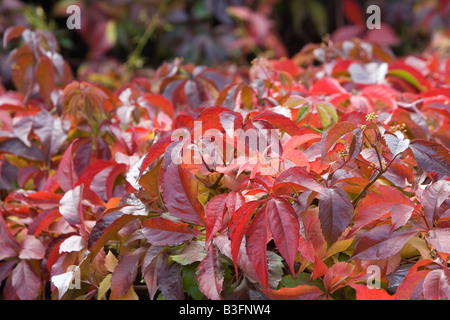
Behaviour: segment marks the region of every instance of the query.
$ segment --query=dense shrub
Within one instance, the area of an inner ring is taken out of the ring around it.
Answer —
[[[249,67],[224,64],[213,68],[185,63],[179,58],[163,64],[150,76],[135,78],[116,88],[75,79],[51,33],[15,26],[5,31],[4,44],[18,44],[9,54],[15,91],[2,89],[0,95],[1,140],[0,147],[2,202],[0,220],[0,274],[4,299],[258,299],[450,299],[448,261],[450,237],[449,217],[450,173],[449,98],[450,60],[432,51],[417,56],[395,57],[388,48],[358,40],[309,45],[292,59],[269,59],[259,56]],[[240,130],[266,147],[255,149],[251,142],[232,135]],[[369,290],[366,284],[373,279],[372,269],[379,278],[381,287]],[[221,150],[233,150],[221,158]]]

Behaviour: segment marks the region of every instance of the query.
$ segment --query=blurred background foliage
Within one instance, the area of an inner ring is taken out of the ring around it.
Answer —
[[[349,39],[357,37],[391,47],[397,55],[412,54],[433,45],[444,54],[449,53],[450,0],[410,0],[394,1],[372,0],[368,1],[348,0],[329,1],[309,0],[121,0],[45,0],[37,1],[3,0],[0,5],[0,37],[9,26],[22,25],[51,32],[57,39],[62,56],[68,61],[74,72],[81,79],[94,75],[107,77],[98,81],[114,81],[138,71],[150,70],[175,57],[183,57],[184,62],[213,66],[224,63],[242,65],[250,63],[256,56],[263,54],[269,58],[292,57],[308,44]],[[366,7],[372,4],[380,5],[383,29],[369,34],[365,24],[367,18]],[[81,30],[70,30],[66,28],[67,7],[74,4],[81,8]],[[5,87],[10,86],[10,72],[7,56],[9,48],[2,47],[0,51],[0,76]]]

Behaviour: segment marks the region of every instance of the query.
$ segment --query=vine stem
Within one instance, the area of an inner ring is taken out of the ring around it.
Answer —
[[[397,156],[396,154],[387,165],[383,168],[380,167],[380,170],[361,191],[352,202],[354,208],[356,206],[360,200],[374,183],[387,171],[389,167],[395,159]]]

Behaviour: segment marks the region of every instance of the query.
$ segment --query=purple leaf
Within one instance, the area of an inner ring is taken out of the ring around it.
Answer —
[[[22,259],[37,259],[39,260],[44,258],[46,249],[39,239],[33,236],[28,235],[21,243],[21,246],[19,258]]]
[[[140,260],[145,253],[147,248],[141,247],[131,252],[126,252],[122,254],[118,262],[113,271],[111,281],[111,292],[110,299],[113,300],[118,299],[125,295],[133,284],[136,279],[139,264]]]
[[[417,230],[410,229],[391,231],[391,225],[385,224],[370,230],[364,236],[358,243],[351,259],[379,260],[391,257],[399,253],[404,246],[411,238],[417,234]]]
[[[410,148],[419,167],[428,171],[432,171],[446,175],[450,177],[450,156],[449,152],[445,147],[438,143],[433,141],[428,141],[420,139],[415,139],[410,144]]]
[[[33,300],[37,299],[41,288],[41,281],[40,277],[33,268],[31,264],[26,260],[21,260],[16,266],[13,271],[12,276],[12,286],[20,300]]]
[[[19,244],[15,239],[10,232],[7,227],[2,213],[0,211],[0,243],[1,241],[0,250],[0,260],[17,256],[18,254]]]
[[[345,191],[336,187],[327,188],[325,193],[320,196],[319,207],[319,219],[324,236],[328,243],[332,243],[336,242],[352,220],[353,212],[353,205]]]

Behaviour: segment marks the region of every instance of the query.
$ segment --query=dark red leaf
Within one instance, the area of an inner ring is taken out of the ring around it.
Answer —
[[[205,215],[203,206],[197,198],[198,194],[198,183],[193,174],[184,169],[180,165],[170,164],[166,170],[163,181],[163,190],[162,194],[169,213],[178,218],[188,222],[200,225],[205,225]]]
[[[163,265],[165,256],[163,248],[165,247],[151,246],[147,251],[143,259],[142,264],[142,271],[145,282],[149,292],[150,299],[153,299],[157,292],[158,288],[157,276],[159,271]]]
[[[10,231],[9,231],[7,227],[2,213],[0,211],[0,239],[1,243],[0,250],[0,261],[9,258],[17,256],[18,254],[17,250],[19,249],[19,244],[12,235]]]
[[[113,271],[111,279],[111,290],[110,299],[113,300],[118,299],[125,295],[129,290],[136,278],[138,270],[139,262],[142,257],[146,251],[146,247],[141,247],[131,252],[126,252],[122,254],[118,262]]]
[[[65,151],[58,167],[57,174],[57,180],[62,190],[66,192],[73,189],[78,181],[78,177],[75,171],[73,159],[73,147],[76,142],[77,141],[73,141],[68,147]]]
[[[433,141],[428,141],[420,139],[418,139],[411,141],[410,148],[419,167],[428,171],[434,171],[445,175],[450,176],[450,153],[447,149],[437,142]]]
[[[404,246],[411,238],[417,234],[417,230],[413,228],[404,229],[404,230],[391,231],[391,225],[385,224],[370,230],[359,241],[351,258],[354,259],[377,260],[389,258],[400,252]]]
[[[139,215],[125,214],[122,211],[118,210],[108,214],[98,221],[92,229],[89,235],[88,242],[88,247],[91,252],[96,253],[110,240],[115,238],[117,236],[117,232],[121,229],[128,223],[134,220],[139,218]]]
[[[365,19],[363,14],[362,9],[358,2],[354,0],[344,0],[344,13],[347,20],[353,24],[361,25],[365,25]]]
[[[320,195],[319,208],[319,218],[324,236],[329,244],[336,242],[352,220],[353,214],[353,206],[346,192],[340,188],[336,187],[326,188],[324,193]]]
[[[277,189],[286,186],[296,185],[320,193],[325,193],[325,187],[320,184],[311,174],[301,167],[293,167],[281,173],[276,179],[273,186],[273,190],[275,193]]]
[[[204,293],[207,298],[214,300],[222,300],[221,293],[223,287],[224,275],[224,271],[223,267],[218,258],[216,246],[210,245],[208,249],[206,257],[201,261],[196,270],[195,278],[198,284],[200,290]]]

